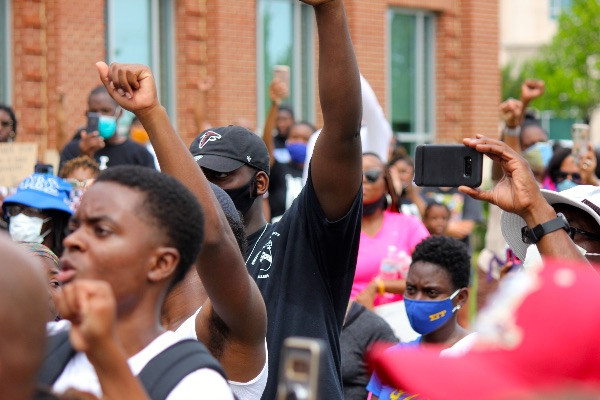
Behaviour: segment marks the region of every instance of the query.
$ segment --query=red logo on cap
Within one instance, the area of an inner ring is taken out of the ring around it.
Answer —
[[[202,149],[208,142],[215,141],[221,139],[221,135],[213,131],[206,131],[202,136],[199,142],[199,148]]]

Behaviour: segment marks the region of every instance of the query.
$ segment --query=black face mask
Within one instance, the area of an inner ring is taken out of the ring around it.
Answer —
[[[386,201],[386,196],[382,194],[382,197],[376,201],[372,203],[368,204],[363,204],[363,216],[368,216],[372,215],[379,210],[382,210]]]
[[[248,183],[238,188],[230,189],[223,189],[231,198],[237,210],[241,212],[243,216],[249,210],[257,196],[256,181],[256,175],[250,179]]]

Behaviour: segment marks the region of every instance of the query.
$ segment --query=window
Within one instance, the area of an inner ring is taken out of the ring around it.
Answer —
[[[550,0],[550,18],[555,19],[559,17],[561,13],[570,9],[572,5],[572,0]]]
[[[286,65],[290,67],[290,96],[285,102],[293,106],[296,119],[314,122],[314,24],[314,13],[311,7],[294,0],[257,0],[257,84],[258,88],[257,109],[259,126],[263,125],[270,102],[268,94],[268,88],[272,78],[273,65]]]
[[[155,77],[160,100],[167,110],[172,121],[176,121],[175,83],[174,74],[175,66],[174,47],[174,20],[173,1],[167,0],[131,0],[125,1],[107,0],[107,53],[109,62],[139,63],[150,66]]]
[[[12,37],[11,33],[11,0],[0,0],[0,103],[12,105],[12,78],[11,74],[12,68],[11,57],[12,53],[11,44]]]
[[[388,12],[389,57],[388,66],[389,88],[388,99],[392,128],[400,142],[412,153],[415,145],[433,141],[435,129],[434,122],[434,76],[435,22],[434,15],[426,12],[393,9]]]

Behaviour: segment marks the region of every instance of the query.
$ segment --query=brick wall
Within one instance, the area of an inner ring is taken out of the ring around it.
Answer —
[[[13,102],[19,123],[19,141],[39,141],[41,151],[57,147],[57,116],[64,114],[64,131],[68,137],[80,126],[86,122],[84,116],[88,92],[99,82],[94,62],[105,59],[105,24],[103,0],[88,0],[84,2],[73,0],[49,0],[44,1],[22,0],[13,2]],[[63,106],[61,111],[59,104],[61,97]]]
[[[496,133],[500,88],[498,66],[498,0],[388,0],[348,1],[346,5],[350,29],[361,71],[373,87],[383,107],[387,112],[387,59],[386,14],[389,7],[425,9],[436,13],[436,57],[435,93],[436,133],[439,141],[454,141],[479,132]],[[99,83],[93,62],[105,58],[105,0],[13,0],[13,103],[20,123],[19,140],[40,142],[41,149],[57,147],[57,122],[64,114],[64,130],[69,137],[77,127],[85,123],[86,98],[91,88]],[[256,0],[174,0],[175,4],[177,122],[178,130],[188,144],[197,133],[193,118],[193,109],[198,100],[197,81],[207,74],[215,78],[215,83],[207,98],[207,118],[215,126],[245,119],[256,125]],[[322,122],[321,115],[317,108],[317,126]]]

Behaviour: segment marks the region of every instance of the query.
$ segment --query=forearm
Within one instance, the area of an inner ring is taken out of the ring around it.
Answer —
[[[195,196],[204,210],[205,234],[205,246],[218,245],[223,238],[224,227],[228,224],[221,209],[216,207],[217,201],[207,180],[185,145],[172,126],[164,107],[158,105],[154,109],[136,114],[147,131],[154,149],[162,171],[174,177],[184,184]]]
[[[111,340],[101,345],[94,351],[87,352],[86,355],[96,371],[102,390],[104,399],[118,400],[119,399],[135,400],[142,399],[149,399],[143,387],[137,378],[133,374],[130,369],[124,353],[117,343]]]
[[[274,149],[275,147],[273,137],[273,131],[275,128],[276,121],[278,110],[278,106],[277,102],[272,101],[271,106],[267,115],[265,123],[263,130],[263,140],[267,148],[269,154],[270,160],[270,165],[272,168],[275,162],[274,153]]]
[[[361,108],[360,82],[358,68],[351,42],[342,0],[333,0],[315,8],[319,35],[319,89],[324,121],[324,126],[316,143],[311,163],[311,176],[317,197],[328,220],[336,220],[344,216],[349,211],[362,181],[360,128]]]
[[[334,0],[315,8],[319,39],[319,88],[320,100],[325,128],[336,127],[335,131],[328,134],[338,136],[342,140],[352,140],[359,132],[361,119],[362,107],[359,71],[350,36],[342,0]]]
[[[475,221],[471,220],[461,220],[459,221],[451,221],[449,222],[445,232],[446,235],[460,239],[461,239],[471,234],[475,226]]]
[[[381,289],[386,293],[399,294],[404,294],[406,287],[406,281],[403,279],[386,279],[381,281],[382,283]]]

